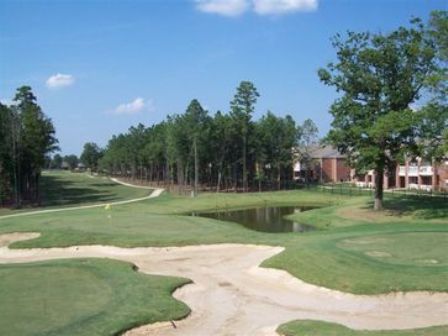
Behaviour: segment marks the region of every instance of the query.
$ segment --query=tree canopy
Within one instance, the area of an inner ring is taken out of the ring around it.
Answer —
[[[197,98],[191,101],[183,114],[169,116],[165,121],[149,127],[139,126],[130,128],[127,133],[114,136],[110,140],[100,161],[100,167],[111,173],[180,187],[184,189],[189,188],[196,194],[198,188],[218,190],[241,190],[284,187],[286,182],[292,180],[293,149],[299,140],[300,128],[290,116],[278,117],[269,112],[256,122],[252,120],[256,102],[259,95],[253,83],[243,81],[238,87],[234,98],[230,103],[230,110],[227,114],[219,111],[212,115],[202,107]]]
[[[396,162],[402,160],[404,153],[417,153],[418,143],[424,141],[419,135],[422,115],[412,110],[411,105],[419,100],[431,85],[435,88],[441,79],[441,65],[437,57],[437,46],[427,29],[419,19],[413,19],[409,28],[401,27],[387,34],[378,33],[374,34],[349,32],[347,36],[335,35],[332,46],[336,49],[337,61],[319,70],[318,74],[322,82],[330,86],[334,86],[341,95],[331,106],[330,111],[333,117],[332,128],[326,138],[342,152],[348,155],[351,165],[360,171],[373,169],[375,173],[375,209],[381,209],[383,196],[383,175],[393,170]],[[426,111],[426,117],[437,123],[430,114],[434,111]]]
[[[38,104],[30,86],[19,87],[14,98],[14,104],[10,106],[0,104],[0,204],[13,204],[20,207],[23,202],[40,202],[39,183],[42,169],[46,166],[47,155],[57,149],[57,140],[55,136],[55,130],[51,120],[45,115]]]
[[[89,142],[84,145],[83,151],[80,157],[80,161],[87,167],[94,171],[96,171],[98,166],[98,163],[103,154],[102,150],[97,144],[92,142]],[[132,151],[128,154],[132,156]]]

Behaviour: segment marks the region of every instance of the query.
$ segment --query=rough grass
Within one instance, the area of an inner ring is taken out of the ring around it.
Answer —
[[[138,325],[159,321],[182,318],[189,313],[189,308],[184,304],[172,298],[171,293],[178,287],[189,281],[185,279],[161,276],[149,276],[135,272],[131,264],[105,259],[76,259],[20,264],[0,265],[0,335],[84,335],[88,336],[99,335],[114,335]]]
[[[354,330],[338,324],[318,321],[304,320],[299,320],[284,324],[279,327],[278,331],[281,335],[288,336],[444,336],[448,334],[448,326],[444,326],[416,329],[408,330],[376,331]]]

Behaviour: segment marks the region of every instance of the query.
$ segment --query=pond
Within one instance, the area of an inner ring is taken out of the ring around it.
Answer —
[[[198,216],[233,222],[240,224],[250,229],[258,231],[275,233],[284,232],[304,232],[314,230],[314,227],[309,225],[299,223],[285,218],[285,216],[312,209],[311,207],[287,206],[278,206],[276,207],[264,207],[239,210],[221,210],[213,212],[200,212],[192,213],[193,216]]]

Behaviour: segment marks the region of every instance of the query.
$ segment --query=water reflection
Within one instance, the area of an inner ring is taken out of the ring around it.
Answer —
[[[280,206],[278,207],[267,207],[238,210],[221,211],[197,213],[192,213],[192,215],[234,222],[238,223],[253,230],[265,232],[303,232],[313,230],[314,228],[308,225],[299,223],[286,219],[285,216],[311,209],[311,207],[285,206]]]

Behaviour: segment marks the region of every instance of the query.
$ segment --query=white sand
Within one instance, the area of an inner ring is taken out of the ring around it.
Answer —
[[[192,314],[184,320],[175,322],[177,329],[169,322],[145,326],[128,331],[125,335],[180,335],[184,336],[233,335],[276,335],[275,330],[279,324],[296,319],[309,319],[329,321],[342,324],[355,329],[407,329],[446,324],[448,319],[448,293],[428,293],[424,292],[400,293],[374,296],[354,295],[307,284],[283,271],[257,267],[262,261],[282,251],[281,247],[227,244],[164,248],[121,248],[105,246],[83,246],[64,248],[11,250],[6,246],[14,241],[35,238],[39,234],[31,233],[14,233],[0,236],[0,263],[17,263],[65,258],[94,257],[104,257],[136,263],[141,272],[185,277],[193,280],[194,284],[184,286],[174,293],[175,297],[185,302],[192,310]]]

